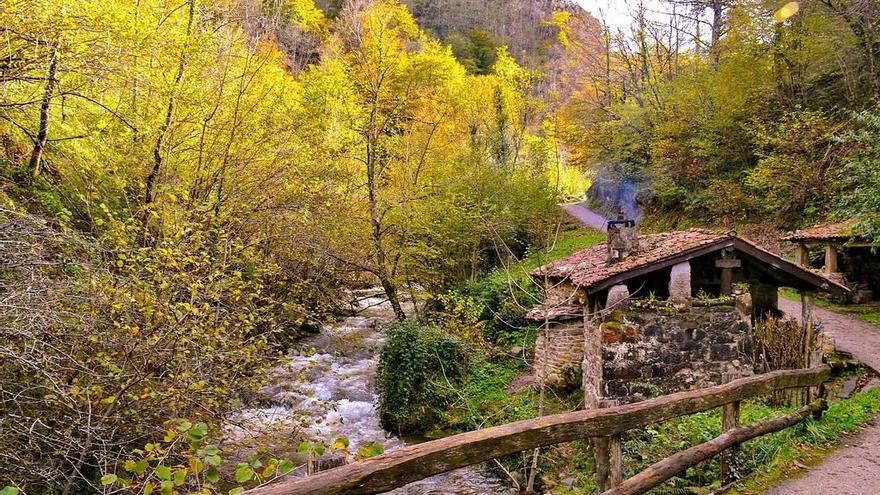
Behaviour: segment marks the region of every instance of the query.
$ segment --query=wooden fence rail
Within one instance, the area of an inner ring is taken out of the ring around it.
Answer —
[[[687,469],[748,440],[787,428],[796,424],[824,408],[824,404],[818,401],[810,405],[805,406],[792,414],[742,427],[733,428],[724,432],[714,439],[677,453],[654,464],[638,474],[628,479],[617,486],[603,492],[602,495],[636,495],[644,493]]]
[[[778,371],[739,379],[722,385],[672,394],[627,405],[603,409],[594,409],[541,417],[512,423],[409,446],[383,455],[324,471],[312,476],[285,480],[250,490],[248,495],[364,495],[381,493],[430,476],[522,451],[589,437],[609,437],[628,430],[686,415],[697,413],[783,389],[817,386],[829,379],[830,370],[826,365],[808,369]]]

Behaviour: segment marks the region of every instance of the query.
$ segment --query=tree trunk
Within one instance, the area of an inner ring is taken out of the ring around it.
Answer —
[[[43,159],[43,155],[48,139],[49,117],[50,106],[57,84],[56,78],[57,62],[58,57],[57,52],[57,48],[53,48],[48,69],[45,89],[40,109],[40,116],[39,127],[30,160],[29,165],[31,176],[35,178],[39,176],[41,172],[41,164]]]
[[[712,3],[713,16],[712,21],[712,29],[710,45],[710,49],[711,63],[713,66],[717,65],[720,59],[720,48],[719,43],[724,27],[724,2],[721,0],[714,0]]]
[[[176,94],[185,72],[187,53],[195,8],[195,0],[190,0],[187,29],[186,33],[187,39],[186,43],[181,52],[175,77],[165,114],[165,118],[159,130],[159,134],[153,148],[153,165],[146,179],[145,185],[144,204],[144,214],[143,219],[145,224],[147,219],[146,208],[154,201],[154,192],[155,182],[161,169],[163,158],[161,153],[167,134],[172,122],[175,105]]]
[[[377,139],[368,135],[367,152],[367,179],[369,206],[372,230],[371,235],[375,249],[376,269],[374,273],[379,279],[381,285],[398,321],[404,321],[406,317],[399,300],[396,286],[387,266],[387,254],[384,247],[382,222],[378,196],[378,175],[374,144]],[[372,129],[368,132],[373,133]]]

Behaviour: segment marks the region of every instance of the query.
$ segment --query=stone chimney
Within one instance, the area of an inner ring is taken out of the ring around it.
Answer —
[[[634,220],[626,219],[624,214],[621,210],[617,220],[609,221],[607,227],[607,260],[609,264],[619,261],[638,251],[639,247],[639,240]]]

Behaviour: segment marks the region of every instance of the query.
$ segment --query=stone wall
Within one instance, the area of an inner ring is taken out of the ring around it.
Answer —
[[[547,288],[545,296],[545,304],[550,307],[573,304],[582,304],[584,300],[583,296],[583,292],[578,289],[575,285],[568,281],[555,283],[551,282],[550,287]]]
[[[533,368],[536,376],[540,378],[546,371],[546,383],[552,385],[560,385],[565,382],[567,373],[579,373],[584,350],[584,326],[582,321],[576,320],[571,322],[561,323],[552,323],[549,329],[549,348],[547,348],[543,332],[539,333],[536,344],[534,364]]]
[[[631,309],[624,311],[616,311],[614,318],[601,324],[603,377],[600,392],[604,397],[620,399],[624,403],[636,401],[654,396],[721,383],[723,373],[745,376],[752,374],[751,351],[751,337],[748,323],[744,321],[733,306],[718,306],[679,308],[668,305],[660,308]],[[563,385],[581,370],[584,353],[584,323],[580,321],[552,324],[550,328],[550,345],[547,349],[542,332],[537,339],[533,369],[539,378],[546,370],[546,382],[551,385]]]
[[[623,404],[655,396],[722,383],[722,374],[729,373],[739,376],[751,375],[753,371],[751,360],[751,338],[749,326],[732,306],[711,306],[676,309],[671,307],[656,309],[631,309],[616,321],[602,323],[603,347],[603,392],[606,398],[618,398]]]

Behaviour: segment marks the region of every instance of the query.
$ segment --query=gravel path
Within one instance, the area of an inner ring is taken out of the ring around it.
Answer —
[[[880,327],[849,316],[817,307],[813,308],[814,319],[822,324],[823,332],[832,338],[836,348],[852,354],[854,358],[858,360],[876,372],[880,373]],[[779,308],[787,314],[800,320],[801,314],[801,302],[779,297]]]
[[[562,205],[562,207],[568,214],[576,219],[585,226],[603,232],[607,230],[607,219],[603,216],[597,213],[581,203],[573,203]]]
[[[815,467],[804,473],[802,477],[789,480],[767,491],[766,495],[880,495],[880,418],[875,417],[864,430],[845,440],[843,446]],[[880,370],[880,327],[837,313],[819,308],[814,308],[814,317],[822,323],[824,331],[833,338],[836,347],[851,354],[874,370]],[[800,317],[800,302],[779,298],[780,309],[793,316]]]
[[[801,477],[786,481],[767,491],[765,495],[877,495],[880,491],[880,424],[876,418],[864,430],[844,443],[842,447],[817,466],[808,471]]]

